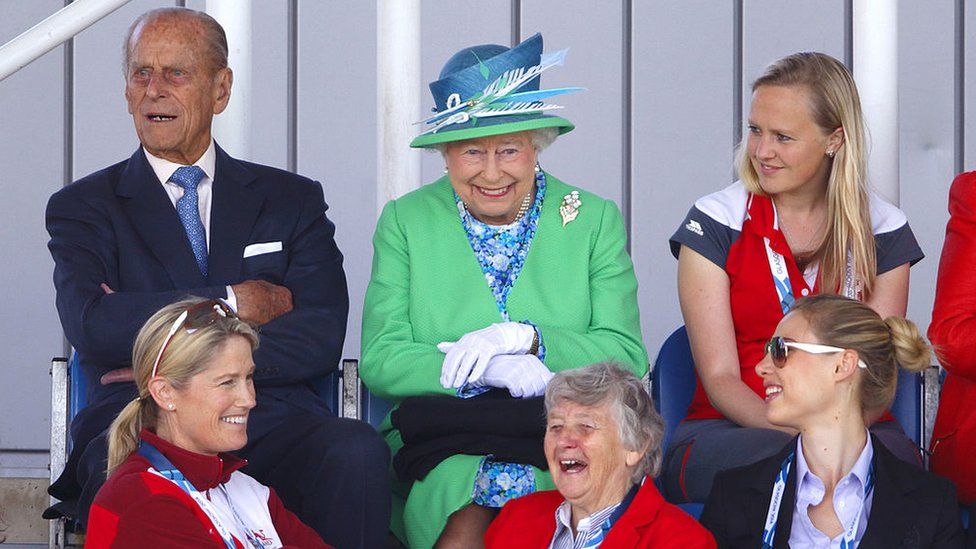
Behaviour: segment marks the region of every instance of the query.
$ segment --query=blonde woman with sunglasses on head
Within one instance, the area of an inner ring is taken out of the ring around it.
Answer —
[[[238,470],[248,462],[227,453],[242,448],[247,442],[247,419],[255,403],[252,351],[258,346],[258,335],[222,300],[189,299],[169,305],[152,316],[139,332],[134,345],[132,363],[139,396],[127,405],[112,424],[109,433],[108,479],[96,496],[88,519],[86,547],[116,547],[217,548],[328,547],[319,536],[284,507],[274,491]]]
[[[916,547],[961,548],[965,543],[952,483],[897,459],[864,425],[864,411],[890,405],[895,394],[899,366],[916,373],[929,365],[930,350],[912,322],[899,317],[882,318],[867,305],[836,295],[820,295],[799,300],[781,322],[767,344],[765,358],[754,368],[765,386],[766,418],[771,424],[794,429],[800,434],[777,454],[754,464],[718,473],[700,520],[723,547],[860,548]]]

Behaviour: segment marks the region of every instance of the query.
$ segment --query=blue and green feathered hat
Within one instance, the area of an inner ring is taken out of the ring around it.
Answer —
[[[422,121],[428,128],[411,142],[411,147],[428,147],[435,144],[556,126],[562,135],[572,130],[575,125],[563,118],[542,113],[563,107],[543,102],[547,97],[583,90],[577,87],[540,90],[540,74],[551,67],[563,64],[567,49],[548,55],[542,55],[543,42],[541,34],[536,34],[512,48],[491,44],[468,47],[453,55],[444,66],[438,79],[429,85],[435,103],[434,114]]]

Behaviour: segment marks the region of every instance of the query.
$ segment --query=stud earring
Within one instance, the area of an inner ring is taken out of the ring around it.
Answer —
[[[171,410],[175,409],[175,405],[173,403],[169,403],[167,406],[168,409]]]
[[[448,168],[445,166],[444,170],[443,168],[443,173],[446,174],[450,173],[448,172]]]
[[[826,152],[826,156],[829,158],[833,159],[835,155],[835,151],[831,150],[829,150]]]
[[[539,173],[542,171],[541,167],[537,162],[534,169],[535,173]]]

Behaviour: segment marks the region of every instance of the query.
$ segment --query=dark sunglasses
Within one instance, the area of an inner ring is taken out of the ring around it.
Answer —
[[[198,329],[211,325],[220,318],[238,318],[237,314],[225,300],[219,298],[198,303],[183,311],[173,323],[160,349],[153,366],[150,379],[156,376],[158,366],[169,343],[176,332],[182,327],[191,334]]]
[[[837,347],[813,343],[807,343],[788,341],[780,336],[774,336],[769,339],[765,346],[765,351],[770,357],[775,367],[779,368],[783,368],[786,364],[789,349],[794,348],[812,354],[825,354],[836,353],[845,351],[845,349]],[[861,368],[868,368],[865,362],[859,359],[857,364]]]

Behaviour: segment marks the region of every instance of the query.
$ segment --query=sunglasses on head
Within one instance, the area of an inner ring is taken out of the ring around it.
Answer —
[[[211,325],[220,318],[238,318],[237,314],[225,300],[219,298],[197,303],[183,311],[174,321],[160,349],[153,366],[150,378],[156,377],[158,366],[168,345],[175,334],[182,327],[186,329],[187,333],[191,334],[198,329]]]
[[[789,341],[780,336],[772,336],[765,346],[765,351],[770,357],[775,367],[779,368],[783,368],[786,364],[789,349],[794,348],[812,354],[825,354],[836,353],[845,351],[845,349],[837,347],[819,344]],[[867,365],[864,361],[859,359],[858,362],[858,367],[866,369]]]

